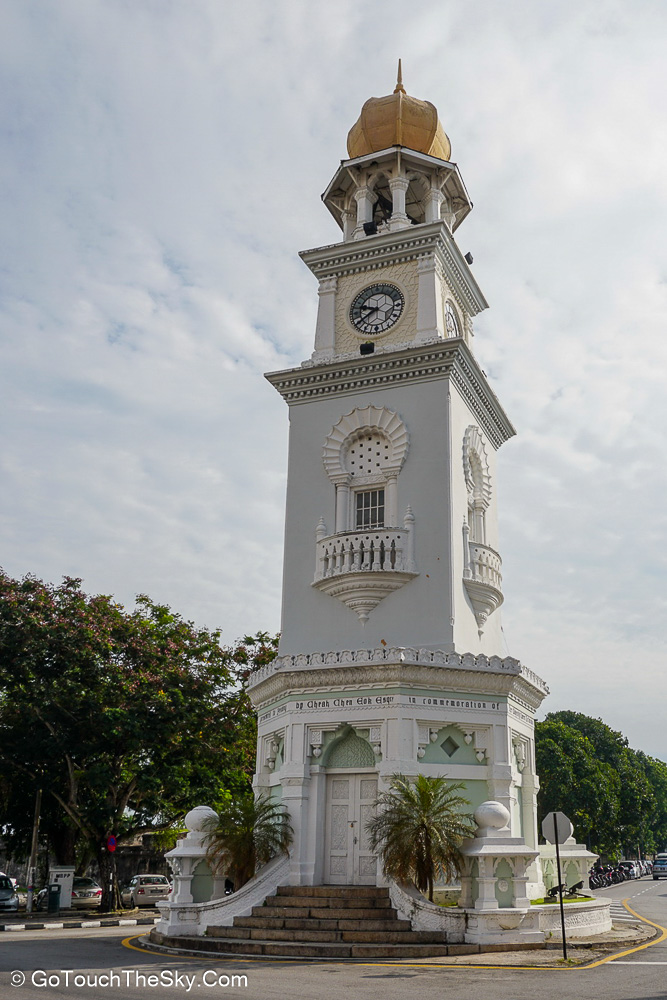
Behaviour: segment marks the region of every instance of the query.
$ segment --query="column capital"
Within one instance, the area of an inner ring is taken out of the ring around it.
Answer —
[[[409,184],[409,179],[403,175],[397,175],[390,178],[388,183],[391,191],[398,190],[407,191]]]

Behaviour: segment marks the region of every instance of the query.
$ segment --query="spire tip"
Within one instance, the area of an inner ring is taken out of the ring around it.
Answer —
[[[405,93],[402,78],[402,62],[399,57],[398,64],[397,77],[397,81],[394,93],[400,92]]]

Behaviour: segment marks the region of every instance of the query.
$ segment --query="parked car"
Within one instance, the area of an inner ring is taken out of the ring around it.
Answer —
[[[621,861],[619,867],[627,870],[630,874],[630,878],[637,878],[641,877],[641,871],[639,866],[637,862],[629,860]]]
[[[73,886],[71,896],[71,907],[77,909],[99,908],[101,903],[102,889],[94,879],[82,876],[73,878]],[[48,901],[48,886],[35,895],[34,908],[38,910],[46,910]],[[61,900],[61,908],[64,901]]]
[[[0,875],[0,910],[7,911],[18,911],[19,905],[19,898],[11,879],[5,875]]]
[[[658,855],[655,859],[653,863],[652,876],[654,880],[661,878],[667,878],[667,855]]]
[[[126,886],[121,889],[121,899],[124,905],[129,907],[152,906],[157,902],[168,898],[172,888],[168,879],[164,875],[148,874],[136,875]]]

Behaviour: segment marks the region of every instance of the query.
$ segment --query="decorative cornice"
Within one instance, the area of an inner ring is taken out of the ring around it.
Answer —
[[[399,383],[418,383],[450,377],[496,448],[515,434],[515,430],[463,339],[454,338],[446,340],[376,355],[360,356],[265,374],[267,379],[290,405],[305,403],[317,397],[348,395],[377,390]]]
[[[435,254],[443,268],[453,288],[471,315],[475,315],[487,308],[488,304],[465,259],[444,221],[378,235],[366,240],[346,242],[303,251],[299,254],[313,274],[319,279],[326,277],[348,275],[417,259],[428,254]]]
[[[473,670],[454,670],[423,665],[393,663],[384,665],[330,668],[315,670],[280,672],[268,678],[250,691],[251,699],[257,711],[261,711],[286,694],[306,698],[317,694],[328,695],[332,690],[339,691],[374,688],[384,690],[402,686],[436,691],[460,693],[463,698],[520,696],[523,702],[530,700],[532,712],[536,711],[546,694],[515,674],[480,673]]]
[[[541,678],[514,658],[457,653],[406,647],[380,647],[376,649],[347,650],[279,657],[252,673],[248,685],[253,703],[258,707],[288,691],[338,688],[384,684],[418,684],[461,692],[496,694],[510,694],[535,711],[550,690]]]

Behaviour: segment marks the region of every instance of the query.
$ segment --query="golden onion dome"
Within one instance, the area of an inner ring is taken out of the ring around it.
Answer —
[[[363,105],[360,116],[348,134],[347,145],[349,158],[355,158],[398,145],[448,161],[451,154],[451,144],[438,118],[437,108],[429,102],[419,100],[406,94],[402,81],[401,61],[399,60],[397,83],[393,94],[379,98],[371,98]]]

